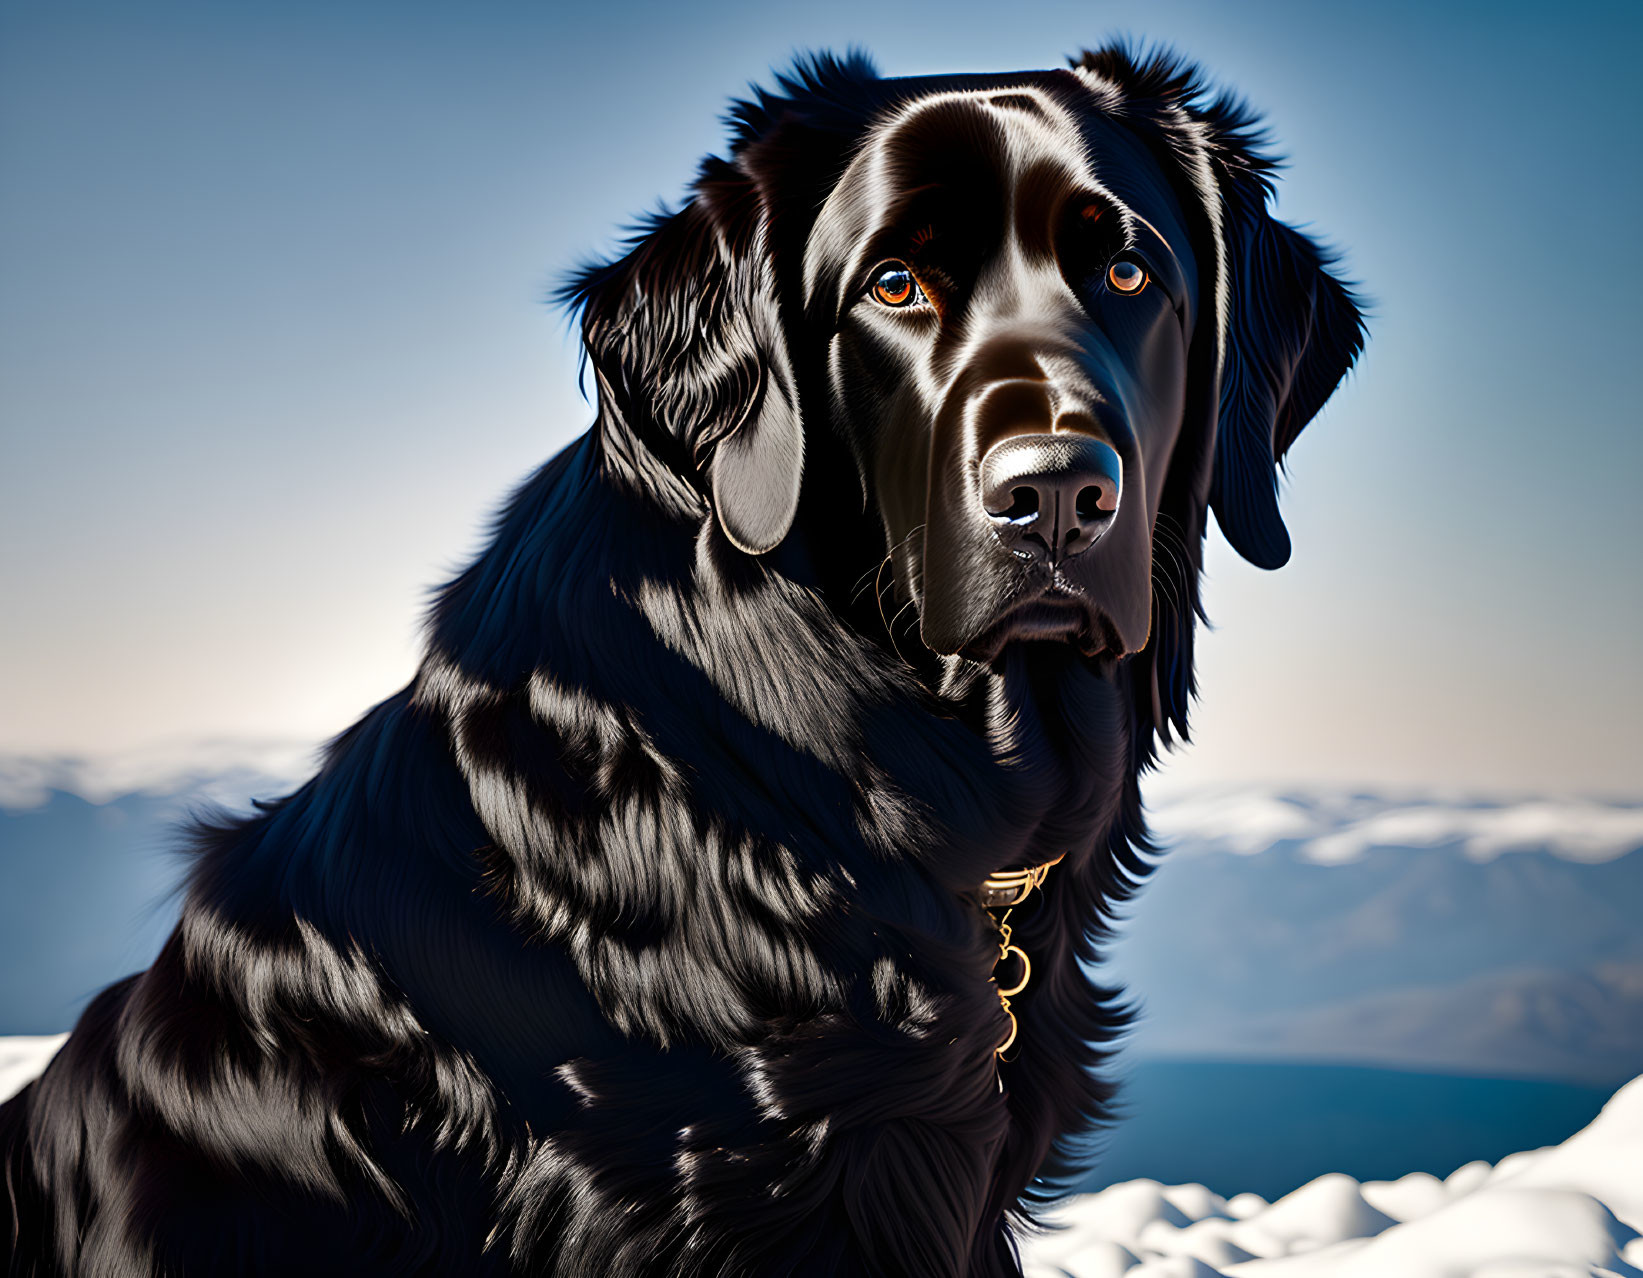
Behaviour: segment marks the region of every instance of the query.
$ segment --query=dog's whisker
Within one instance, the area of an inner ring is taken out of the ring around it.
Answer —
[[[896,613],[894,617],[886,618],[884,610],[883,587],[880,580],[885,567],[891,566],[894,554],[925,529],[925,524],[921,522],[895,543],[891,550],[880,563],[875,573],[875,592],[880,620],[897,656],[906,661],[905,656],[901,653],[894,634],[894,621],[913,601],[910,597]],[[895,586],[893,578],[889,587],[894,592]]]
[[[859,603],[861,599],[868,589],[872,587],[876,591],[882,588],[879,579],[884,568],[890,564],[890,557],[888,553],[878,564],[875,568],[864,574],[853,589],[850,598],[850,603],[852,607]]]

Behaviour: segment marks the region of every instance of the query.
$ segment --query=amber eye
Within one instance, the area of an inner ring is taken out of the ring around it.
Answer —
[[[872,298],[887,306],[897,308],[906,307],[921,299],[921,293],[910,269],[902,262],[889,262],[879,269],[871,289]]]
[[[1118,258],[1108,267],[1107,282],[1114,291],[1122,294],[1133,295],[1139,293],[1149,280],[1145,271],[1138,263],[1126,258]]]

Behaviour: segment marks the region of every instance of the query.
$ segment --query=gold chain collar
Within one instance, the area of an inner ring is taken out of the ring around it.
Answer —
[[[1008,1036],[994,1051],[999,1057],[1014,1044],[1018,1031],[1017,1018],[1011,1007],[1010,998],[1020,994],[1026,987],[1031,977],[1031,963],[1027,954],[1012,942],[1012,931],[1008,921],[1014,907],[1024,902],[1035,888],[1041,887],[1049,871],[1066,857],[1065,853],[1051,861],[1032,868],[999,870],[984,881],[979,893],[980,904],[989,915],[999,935],[999,950],[993,966],[992,979],[1010,1024]],[[997,969],[1012,953],[1018,957],[1021,969],[1019,979],[1012,987],[1005,988],[997,984]]]

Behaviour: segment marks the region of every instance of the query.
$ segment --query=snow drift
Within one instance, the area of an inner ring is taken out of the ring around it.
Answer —
[[[1362,1183],[1340,1174],[1323,1175],[1271,1204],[1251,1194],[1223,1198],[1198,1185],[1165,1186],[1150,1180],[1130,1181],[1069,1200],[1054,1215],[1054,1231],[1022,1241],[1027,1278],[1404,1278],[1643,1278],[1643,1077],[1619,1090],[1592,1123],[1560,1145],[1509,1156],[1496,1164],[1469,1162],[1442,1180],[1424,1173]]]

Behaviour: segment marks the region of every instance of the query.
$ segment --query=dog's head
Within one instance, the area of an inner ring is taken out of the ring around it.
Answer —
[[[1143,704],[1154,726],[1184,725],[1204,509],[1212,507],[1227,538],[1250,561],[1276,568],[1290,550],[1276,501],[1278,461],[1350,367],[1363,341],[1359,310],[1316,244],[1267,213],[1270,168],[1244,109],[1206,94],[1193,70],[1165,55],[1145,61],[1115,47],[1085,55],[1070,71],[883,81],[860,61],[817,60],[737,112],[731,158],[707,161],[690,204],[655,223],[621,261],[587,271],[576,283],[609,453],[746,555],[766,555],[788,538],[801,508],[824,512],[802,524],[811,544],[839,538],[855,506],[873,520],[872,556],[887,556],[926,649],[941,656],[991,664],[1012,643],[1068,644],[1101,662],[1150,651]]]

